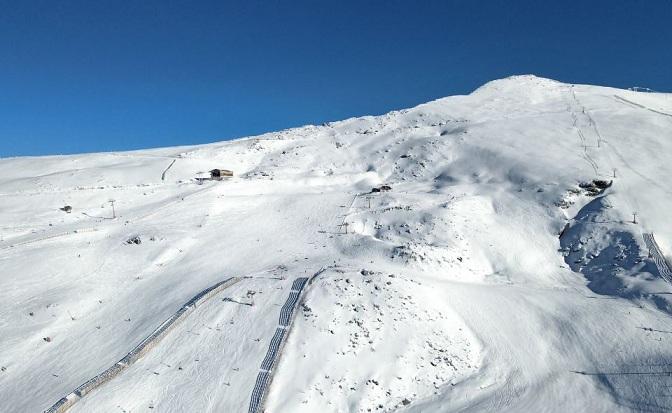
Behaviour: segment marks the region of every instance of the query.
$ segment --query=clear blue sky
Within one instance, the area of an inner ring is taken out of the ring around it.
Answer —
[[[644,86],[669,92],[672,81],[672,0],[624,1],[312,1],[108,1],[102,0],[66,1],[0,0],[0,157],[116,150],[211,142],[273,130],[367,114],[379,114],[448,95],[467,93],[489,80],[515,74],[531,73],[568,82],[600,84],[619,87]]]

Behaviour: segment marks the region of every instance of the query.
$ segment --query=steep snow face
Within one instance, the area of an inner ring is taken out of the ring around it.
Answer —
[[[280,351],[263,408],[266,412],[471,411],[665,411],[672,408],[668,362],[672,353],[671,286],[663,277],[664,257],[650,258],[642,234],[654,233],[663,255],[672,252],[671,191],[667,182],[672,175],[672,95],[565,84],[532,76],[517,76],[488,83],[468,96],[447,97],[407,110],[294,129],[210,145],[129,152],[0,160],[0,394],[5,412],[43,411],[85,381],[113,365],[199,291],[233,275],[243,279],[192,312],[141,359],[75,404],[71,411],[246,411],[261,364],[278,326],[278,316],[296,277],[318,274],[307,288]],[[235,177],[217,181],[195,181],[214,168],[232,169]]]

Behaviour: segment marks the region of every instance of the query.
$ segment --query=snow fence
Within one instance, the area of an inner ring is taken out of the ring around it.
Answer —
[[[259,413],[263,411],[263,406],[267,392],[272,381],[275,368],[283,349],[296,313],[295,309],[301,298],[307,289],[303,289],[307,283],[311,283],[316,277],[326,270],[323,268],[309,278],[307,277],[301,277],[294,280],[288,297],[281,309],[278,326],[270,343],[265,357],[262,362],[252,393],[248,410],[248,413]]]
[[[139,359],[158,343],[172,328],[199,304],[204,302],[224,289],[229,287],[241,280],[237,277],[232,277],[218,283],[200,292],[186,303],[148,336],[144,339],[124,357],[112,366],[79,386],[69,394],[62,398],[49,408],[44,411],[44,413],[61,413],[66,411],[80,399],[92,391],[116,376],[129,366]]]
[[[649,253],[655,264],[662,278],[666,280],[668,283],[672,284],[672,267],[664,256],[659,247],[656,241],[653,233],[649,234],[644,232],[643,237],[646,245],[649,250]]]

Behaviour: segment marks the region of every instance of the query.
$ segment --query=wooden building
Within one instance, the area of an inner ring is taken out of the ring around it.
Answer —
[[[225,177],[232,177],[233,175],[233,171],[224,169],[213,169],[210,171],[210,175],[213,180],[220,180]]]

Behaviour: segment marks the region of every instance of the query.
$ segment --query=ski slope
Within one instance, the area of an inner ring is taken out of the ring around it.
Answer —
[[[672,352],[672,288],[662,263],[672,255],[672,189],[672,95],[557,82],[533,76],[516,76],[488,83],[467,96],[451,96],[408,109],[208,145],[112,153],[1,159],[0,166],[0,394],[3,412],[40,412],[119,361],[199,292],[232,276],[240,280],[191,310],[137,361],[72,405],[71,412],[166,412],[249,411],[260,370],[271,373],[254,411],[264,412],[665,411],[672,409],[670,363]],[[234,178],[200,183],[193,178],[215,167],[234,170]],[[314,278],[299,297],[292,283],[301,277]],[[655,254],[649,255],[651,233],[655,233]],[[274,349],[272,368],[267,360],[269,348]],[[371,192],[385,184],[392,189]]]

